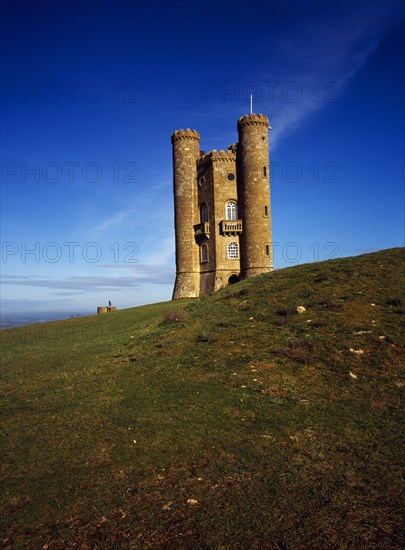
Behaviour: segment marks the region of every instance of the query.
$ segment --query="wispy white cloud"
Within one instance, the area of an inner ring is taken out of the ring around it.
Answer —
[[[111,216],[105,218],[99,223],[92,227],[88,229],[88,232],[93,235],[98,235],[105,232],[107,230],[111,229],[112,227],[116,227],[122,224],[126,220],[130,218],[133,213],[133,209],[128,209],[117,212]]]
[[[169,266],[136,264],[131,266],[118,266],[130,270],[130,274],[123,276],[70,276],[59,278],[39,277],[8,275],[2,275],[2,285],[8,285],[43,288],[50,290],[61,291],[69,290],[72,294],[92,292],[103,290],[121,290],[134,288],[138,288],[141,284],[164,285],[173,283],[173,269]],[[110,267],[117,268],[117,264]]]
[[[101,217],[96,223],[90,224],[88,220],[81,224],[80,233],[96,240],[108,236],[112,239],[115,234],[119,239],[123,234],[128,240],[141,240],[147,243],[149,235],[156,235],[157,227],[161,238],[159,242],[164,242],[173,232],[173,210],[171,190],[172,182],[167,179],[163,180],[155,180],[150,182],[147,187],[140,187],[136,189],[129,205]]]

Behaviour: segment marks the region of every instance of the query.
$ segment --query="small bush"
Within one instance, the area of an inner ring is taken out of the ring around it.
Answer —
[[[339,272],[349,276],[351,276],[355,273],[353,269],[349,268],[341,268],[340,267]]]
[[[279,353],[299,363],[308,364],[313,358],[313,354],[315,346],[311,341],[304,339],[296,339],[291,341],[285,346],[279,349]]]
[[[402,301],[401,298],[391,298],[386,301],[385,304],[389,306],[393,306],[397,307],[402,305]]]
[[[318,273],[314,278],[314,282],[316,283],[320,283],[325,281],[328,280],[328,275],[327,275],[324,273]]]
[[[274,323],[277,326],[281,326],[279,327],[286,326],[287,326],[292,322],[291,317],[287,316],[281,316],[275,320]]]
[[[315,328],[319,328],[328,326],[328,323],[324,320],[317,320],[312,322],[308,325]]]
[[[187,315],[183,309],[175,309],[177,310],[165,311],[163,314],[163,324],[179,323],[184,322],[188,319]]]
[[[245,296],[249,294],[249,290],[245,288],[240,290],[237,293],[238,296]]]
[[[334,309],[339,310],[343,308],[342,304],[340,304],[329,299],[325,299],[325,300],[320,301],[320,304],[329,309]]]
[[[297,335],[300,335],[308,331],[308,326],[306,323],[305,325],[301,324],[293,323],[295,324],[290,324],[289,327],[290,332]]]
[[[290,307],[284,307],[276,309],[276,313],[278,316],[285,317],[291,315],[296,315],[297,313],[296,308]]]
[[[214,333],[212,331],[208,330],[203,330],[197,335],[196,340],[198,342],[206,343],[210,343],[215,342],[216,338]]]
[[[309,289],[305,289],[297,294],[297,297],[301,299],[309,298],[313,293],[313,291]]]

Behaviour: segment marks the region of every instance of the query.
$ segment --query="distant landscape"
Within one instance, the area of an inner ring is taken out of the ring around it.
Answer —
[[[85,313],[61,312],[41,312],[43,313],[15,314],[5,314],[0,317],[0,329],[12,328],[15,327],[56,320],[61,320],[90,314],[90,312]]]
[[[396,248],[371,254],[292,267],[245,280],[203,298],[160,303],[104,314],[2,330],[0,405],[2,413],[1,450],[1,547],[12,550],[30,548],[56,549],[77,548],[309,549],[330,548],[401,549],[405,545],[403,503],[405,348],[404,249]]]

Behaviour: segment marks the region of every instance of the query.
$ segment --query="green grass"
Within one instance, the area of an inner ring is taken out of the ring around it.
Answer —
[[[3,548],[158,548],[245,549],[348,548],[403,548],[403,450],[401,397],[404,389],[404,253],[400,248],[356,257],[293,267],[244,281],[202,299],[162,303],[94,316],[1,331],[1,399],[2,435],[1,544]],[[305,306],[305,313],[297,313],[297,306]]]

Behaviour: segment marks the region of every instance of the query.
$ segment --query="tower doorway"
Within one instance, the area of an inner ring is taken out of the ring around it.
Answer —
[[[228,280],[228,284],[234,284],[240,281],[240,279],[239,275],[234,274],[230,276]]]

